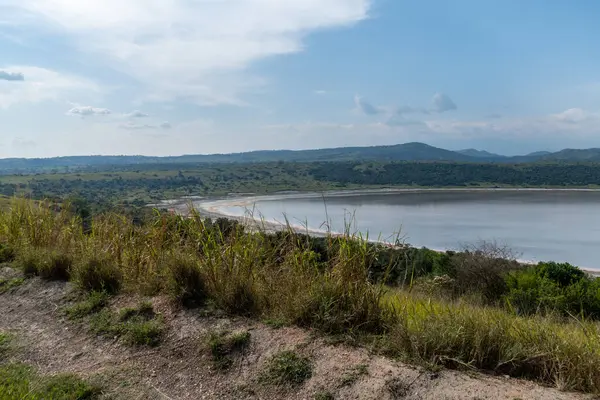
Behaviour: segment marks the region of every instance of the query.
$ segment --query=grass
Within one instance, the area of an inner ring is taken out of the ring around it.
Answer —
[[[12,340],[12,336],[7,333],[0,331],[0,360],[2,360],[6,355],[9,351]]]
[[[0,278],[0,294],[2,294],[14,288],[21,286],[25,281],[25,279],[21,278],[16,278],[6,279]]]
[[[233,355],[242,351],[248,347],[250,343],[251,335],[249,331],[243,331],[231,333],[222,331],[218,332],[210,332],[207,337],[207,346],[210,351],[211,357],[214,367],[220,370],[228,370],[233,364]]]
[[[165,328],[162,317],[156,315],[150,303],[145,302],[136,307],[130,308],[125,308],[116,313],[105,307],[90,317],[90,330],[96,334],[109,336],[120,337],[126,344],[138,346],[155,346],[159,345],[163,337]]]
[[[293,351],[282,351],[277,353],[268,360],[261,376],[261,381],[268,384],[282,386],[298,386],[302,384],[307,380],[311,378],[313,369],[312,363],[310,359],[299,355]]]
[[[104,292],[90,292],[84,300],[66,308],[65,312],[69,319],[77,320],[98,312],[107,305],[108,295]]]
[[[364,364],[360,364],[352,368],[344,373],[341,379],[340,383],[340,387],[349,386],[353,385],[357,381],[363,376],[368,374],[368,365]]]
[[[80,400],[97,398],[100,394],[100,390],[98,387],[91,385],[75,375],[67,374],[46,377],[36,374],[32,368],[22,364],[8,364],[4,365],[0,365],[0,399],[52,400]]]
[[[187,218],[157,213],[154,219],[140,226],[118,214],[104,214],[93,218],[91,232],[83,232],[81,220],[55,205],[16,199],[7,211],[0,211],[0,242],[13,249],[18,260],[27,260],[31,254],[51,259],[52,254],[66,255],[72,261],[69,279],[84,290],[91,292],[102,290],[141,294],[167,293],[183,305],[213,304],[228,313],[316,329],[326,334],[349,337],[358,342],[376,343],[379,350],[397,358],[421,364],[466,369],[478,369],[530,379],[557,387],[600,394],[600,325],[580,318],[558,319],[551,315],[519,316],[507,309],[453,298],[441,299],[407,289],[390,289],[370,281],[369,261],[377,257],[364,239],[348,234],[323,240],[324,250],[319,254],[307,244],[307,240],[291,230],[272,236],[259,229],[248,232],[232,224],[210,222],[193,213]],[[99,306],[97,299],[70,312],[76,319],[90,314],[91,329],[101,334],[115,335],[132,344],[158,344],[165,327],[159,317],[149,318],[147,305],[116,313]],[[274,382],[296,382],[295,377],[310,376],[306,360],[291,352],[270,361],[267,375]],[[291,371],[300,364],[305,365],[298,374]]]
[[[333,400],[336,398],[335,397],[331,392],[327,391],[319,391],[313,396],[313,400]]]

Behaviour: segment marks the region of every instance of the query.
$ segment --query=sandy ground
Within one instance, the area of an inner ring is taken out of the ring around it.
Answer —
[[[313,399],[317,392],[330,392],[337,399],[570,399],[590,399],[594,397],[540,386],[530,382],[513,379],[453,371],[432,372],[371,354],[365,349],[330,344],[312,332],[294,328],[275,329],[253,320],[233,318],[204,310],[189,310],[174,308],[164,297],[150,298],[156,310],[163,316],[168,328],[164,342],[157,348],[127,347],[115,339],[97,337],[89,332],[84,324],[65,320],[62,310],[73,299],[71,285],[59,282],[43,282],[36,278],[0,296],[0,330],[15,334],[18,348],[12,356],[17,360],[33,365],[45,374],[68,372],[77,373],[104,386],[103,399]],[[298,388],[272,387],[259,382],[258,377],[269,357],[279,350],[294,350],[310,358],[315,366],[312,378]],[[248,330],[252,335],[249,349],[236,357],[234,366],[227,373],[213,369],[202,338],[209,332],[224,329],[230,331]],[[120,295],[110,305],[115,308],[136,304],[141,298]],[[360,366],[367,371],[352,382],[344,384],[345,378]],[[14,271],[4,267],[0,276],[15,275]]]

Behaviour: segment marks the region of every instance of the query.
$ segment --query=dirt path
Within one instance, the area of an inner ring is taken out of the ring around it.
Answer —
[[[60,310],[69,303],[70,285],[56,282],[48,283],[33,278],[22,286],[0,295],[0,330],[12,332],[16,336],[19,347],[15,357],[47,374],[66,372],[77,373],[103,386],[103,399],[314,399],[316,393],[330,392],[337,399],[585,399],[594,397],[562,392],[523,381],[450,371],[433,373],[404,365],[382,357],[370,355],[367,350],[329,344],[309,332],[294,328],[273,329],[257,322],[239,318],[229,318],[196,310],[174,310],[164,298],[152,298],[155,309],[162,314],[168,327],[167,337],[158,348],[133,348],[124,346],[116,340],[97,337],[89,333],[85,325],[66,320]],[[314,360],[313,377],[299,388],[287,389],[266,386],[257,381],[266,360],[277,351],[292,349]],[[214,369],[200,339],[207,332],[221,329],[232,331],[244,329],[251,331],[251,345],[242,357],[237,358],[233,367],[226,373]],[[123,296],[114,300],[119,307],[136,303],[139,299]],[[357,370],[364,372],[348,379]],[[12,273],[5,268],[3,274]]]

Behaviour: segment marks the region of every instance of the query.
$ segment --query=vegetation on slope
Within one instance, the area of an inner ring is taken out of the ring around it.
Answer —
[[[474,253],[440,255],[439,259],[417,273],[419,263],[405,270],[411,279],[403,278],[395,288],[384,284],[401,260],[410,260],[400,254],[389,261],[389,268],[381,261],[390,254],[381,253],[381,248],[351,236],[329,237],[314,243],[290,231],[275,236],[260,232],[249,233],[237,224],[223,226],[206,221],[195,214],[188,218],[158,213],[154,219],[141,226],[120,215],[108,214],[95,217],[87,234],[81,220],[66,209],[57,210],[42,204],[16,199],[10,209],[0,213],[0,241],[14,250],[18,260],[31,253],[58,254],[70,261],[67,275],[47,273],[46,277],[61,276],[90,291],[101,289],[149,294],[170,293],[175,300],[192,305],[209,300],[229,313],[273,320],[316,329],[328,334],[343,334],[359,341],[374,340],[377,348],[393,356],[415,361],[458,368],[478,368],[531,379],[569,389],[600,393],[600,327],[582,306],[579,315],[564,317],[552,309],[554,303],[546,303],[525,315],[502,302],[513,290],[529,290],[513,284],[507,274],[530,274],[530,270],[519,270],[509,261],[500,262],[492,254]],[[598,283],[577,272],[575,268],[548,264],[535,270],[535,279],[554,281],[563,288],[585,281],[588,286]],[[474,291],[454,290],[419,290],[420,287],[434,287],[466,288],[484,274],[491,277]]]
[[[345,162],[283,163],[196,165],[192,164],[140,165],[95,167],[78,172],[0,176],[0,195],[11,197],[16,194],[23,194],[36,199],[52,199],[63,201],[67,199],[83,213],[98,213],[117,209],[141,220],[147,203],[184,196],[223,196],[233,193],[267,194],[290,190],[301,191],[318,191],[365,188],[398,187],[546,187],[583,188],[596,187],[600,181],[600,164],[591,163],[571,164],[507,164],[428,162],[404,162],[398,163],[349,161]],[[8,197],[0,197],[0,208],[8,206]]]

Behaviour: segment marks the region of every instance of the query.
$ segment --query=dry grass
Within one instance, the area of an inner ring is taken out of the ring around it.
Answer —
[[[291,229],[276,240],[261,231],[245,232],[239,227],[219,228],[194,213],[188,218],[157,214],[153,221],[141,227],[118,215],[103,215],[94,219],[91,232],[83,233],[81,221],[62,209],[50,204],[15,199],[7,210],[0,212],[0,241],[13,249],[18,259],[31,254],[58,254],[73,261],[68,270],[70,279],[87,291],[124,291],[145,294],[169,293],[173,299],[187,305],[201,304],[207,299],[229,313],[315,328],[326,333],[378,338],[384,350],[392,355],[431,364],[460,368],[479,368],[536,380],[563,388],[600,393],[600,330],[597,324],[583,321],[561,322],[548,317],[518,317],[502,309],[452,301],[431,300],[412,293],[394,292],[368,282],[367,261],[370,249],[365,240],[349,235],[336,239],[336,245],[329,248],[330,256],[327,262],[320,261],[316,254],[302,245]],[[149,337],[161,330],[143,320],[131,330],[131,341]],[[116,317],[100,312],[94,316],[99,331],[113,323]]]

